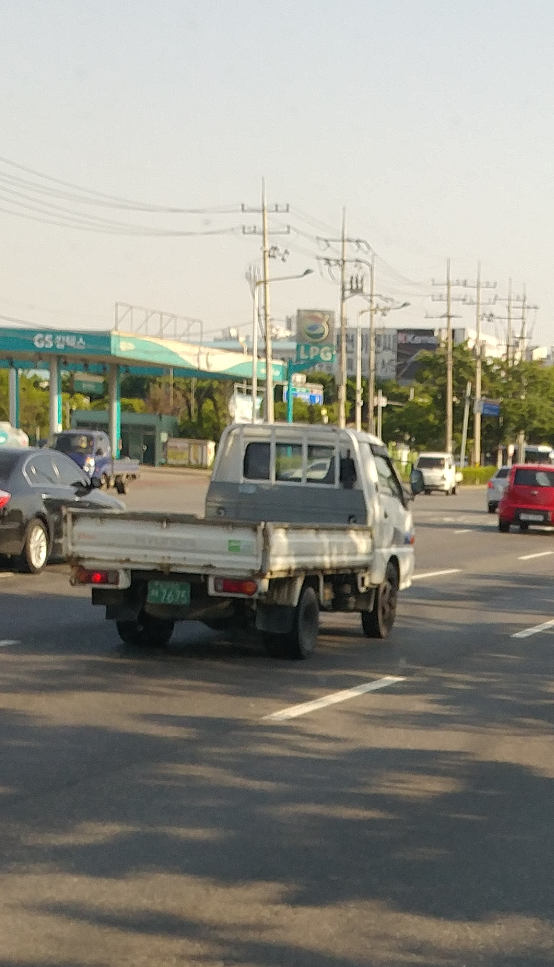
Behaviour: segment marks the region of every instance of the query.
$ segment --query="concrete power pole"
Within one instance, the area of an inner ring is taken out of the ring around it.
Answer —
[[[476,357],[475,364],[476,368],[475,385],[475,400],[474,425],[474,453],[475,465],[479,467],[481,460],[481,414],[482,376],[482,358],[481,335],[481,264],[479,261],[477,270],[476,291],[476,342],[475,349]]]
[[[262,218],[263,274],[264,310],[264,332],[266,367],[265,419],[269,423],[274,423],[274,386],[273,382],[271,322],[270,309],[269,276],[269,248],[268,221],[265,178],[262,182]]]
[[[447,259],[446,290],[446,308],[447,330],[446,355],[446,393],[445,448],[447,453],[452,453],[453,443],[453,354],[452,331],[451,290],[450,259]]]
[[[376,365],[375,324],[375,259],[372,255],[371,263],[370,282],[369,305],[369,370],[368,393],[368,433],[375,433],[375,387]]]
[[[274,390],[272,360],[272,348],[270,302],[270,287],[269,260],[272,254],[269,243],[268,213],[289,213],[289,205],[274,205],[268,208],[266,194],[265,179],[262,179],[262,195],[260,208],[249,208],[244,204],[240,205],[242,213],[251,212],[261,214],[262,218],[261,232],[256,225],[252,227],[243,225],[242,230],[245,235],[262,235],[262,272],[264,299],[263,315],[266,367],[265,418],[268,423],[274,423]],[[283,230],[277,231],[271,231],[271,235],[280,234],[290,234],[290,225]]]
[[[338,391],[339,405],[339,427],[344,428],[346,424],[346,398],[347,376],[346,331],[346,209],[343,207],[341,237],[340,278],[340,378]]]

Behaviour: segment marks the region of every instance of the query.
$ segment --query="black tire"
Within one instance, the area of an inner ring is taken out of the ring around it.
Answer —
[[[497,504],[492,503],[488,503],[488,512],[489,514],[493,514],[495,513],[497,508]]]
[[[102,474],[101,479],[101,489],[108,491],[110,486],[110,479],[108,475],[106,474]]]
[[[115,483],[115,488],[118,494],[123,495],[127,493],[128,486],[126,480],[123,478],[116,478]]]
[[[424,492],[425,495],[429,495],[431,494],[431,490],[429,489],[425,489]]]
[[[162,647],[168,644],[174,629],[174,619],[165,619],[154,617],[142,612],[137,619],[116,622],[117,630],[122,641],[129,645],[144,647]]]
[[[520,522],[519,525],[519,529],[521,533],[525,533],[529,531],[529,523],[527,522]]]
[[[382,639],[387,638],[394,624],[396,613],[398,590],[398,573],[395,566],[389,562],[386,570],[385,579],[376,591],[374,603],[372,610],[361,612],[362,627],[366,637]]]
[[[305,586],[302,590],[298,604],[295,610],[294,625],[292,631],[286,634],[264,633],[264,644],[269,656],[276,658],[283,658],[293,660],[305,660],[312,654],[316,646],[319,628],[319,603],[316,591],[311,586]]]
[[[498,528],[499,532],[504,533],[508,533],[510,528],[510,524],[509,521],[504,520],[500,518],[499,519],[498,524]]]
[[[37,574],[43,571],[48,561],[49,553],[49,538],[48,531],[45,524],[37,518],[31,521],[27,527],[23,549],[18,561],[19,570],[28,573]]]
[[[456,496],[457,492],[457,488],[455,485],[452,490],[452,495],[455,496]]]

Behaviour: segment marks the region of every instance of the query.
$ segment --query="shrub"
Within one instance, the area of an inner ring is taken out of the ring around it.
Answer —
[[[479,467],[471,467],[463,468],[463,484],[483,484],[488,482],[495,473],[497,468],[494,466],[481,466]]]

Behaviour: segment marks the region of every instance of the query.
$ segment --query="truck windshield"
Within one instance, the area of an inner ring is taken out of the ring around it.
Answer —
[[[93,436],[81,433],[69,434],[59,434],[54,436],[54,441],[53,448],[58,451],[68,454],[92,454],[93,450]]]
[[[429,457],[423,456],[418,459],[417,464],[417,469],[444,469],[444,458],[438,457]]]

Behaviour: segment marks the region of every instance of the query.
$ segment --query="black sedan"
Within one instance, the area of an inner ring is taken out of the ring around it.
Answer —
[[[12,558],[20,569],[32,573],[38,573],[43,570],[49,559],[62,557],[63,524],[62,513],[64,506],[91,508],[124,509],[123,502],[99,490],[99,481],[92,480],[66,455],[52,450],[32,448],[0,448],[0,555]]]

